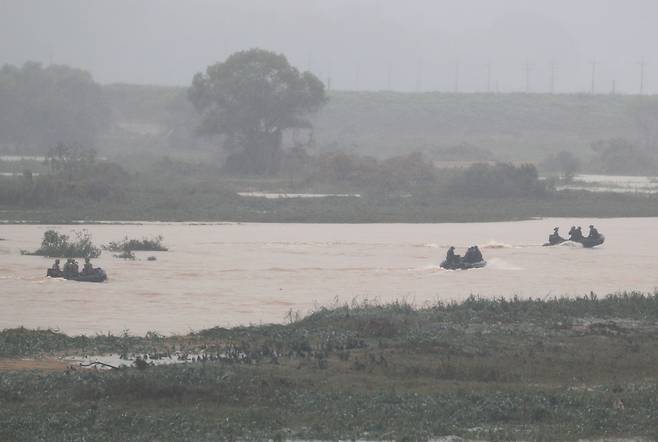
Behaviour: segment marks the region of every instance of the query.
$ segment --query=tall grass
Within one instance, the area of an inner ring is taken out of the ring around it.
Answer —
[[[567,325],[578,319],[658,321],[658,293],[648,294],[637,292],[628,292],[599,297],[593,294],[581,297],[540,299],[500,298],[490,299],[472,296],[462,302],[438,303],[418,307],[404,301],[381,303],[371,300],[360,300],[321,308],[301,319],[290,313],[287,326],[276,324],[253,326],[241,326],[229,329],[218,327],[203,330],[187,336],[173,336],[156,340],[159,344],[170,347],[180,346],[182,341],[190,348],[207,341],[234,345],[238,343],[254,350],[257,342],[284,351],[309,351],[313,348],[339,349],[364,348],[368,339],[391,339],[403,337],[406,341],[420,339],[436,327],[469,324],[500,324],[529,323],[552,327],[557,323]],[[158,333],[151,332],[144,338],[127,335],[70,336],[50,330],[32,330],[17,328],[0,331],[0,357],[33,355],[64,350],[105,351],[141,351],[154,348],[153,337]]]

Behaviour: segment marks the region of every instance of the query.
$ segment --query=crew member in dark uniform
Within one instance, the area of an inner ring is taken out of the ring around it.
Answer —
[[[446,261],[450,264],[459,262],[460,258],[459,255],[454,254],[455,247],[451,246],[447,252]]]
[[[85,263],[83,267],[82,274],[85,275],[89,275],[95,272],[89,258],[87,258],[89,257],[85,258]]]

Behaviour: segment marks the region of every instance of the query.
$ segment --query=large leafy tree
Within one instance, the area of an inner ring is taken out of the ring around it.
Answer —
[[[290,64],[284,55],[258,49],[252,49],[235,53],[222,62],[209,66],[205,73],[196,73],[189,91],[189,96],[196,109],[202,114],[201,133],[223,135],[224,146],[230,153],[226,166],[240,172],[254,174],[272,174],[277,172],[280,161],[283,132],[290,128],[310,128],[312,124],[305,118],[311,113],[317,111],[326,100],[324,84],[310,72],[301,72]]]

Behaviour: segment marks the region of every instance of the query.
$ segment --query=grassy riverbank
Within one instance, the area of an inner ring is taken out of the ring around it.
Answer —
[[[0,207],[0,219],[12,222],[55,223],[68,223],[72,221],[200,221],[266,222],[360,223],[421,222],[481,222],[519,220],[537,217],[572,217],[595,218],[618,217],[658,217],[658,199],[657,195],[605,193],[595,193],[583,191],[561,191],[539,198],[508,198],[496,199],[474,198],[457,198],[442,194],[424,194],[412,197],[361,197],[295,198],[273,199],[234,196],[229,198],[207,195],[178,200],[174,203],[162,203],[159,197],[134,199],[129,203],[90,203],[78,206],[35,208]]]
[[[125,440],[181,439],[198,440],[285,438],[324,439],[420,439],[453,434],[468,438],[495,439],[556,440],[615,436],[656,438],[658,425],[658,378],[655,368],[658,363],[658,295],[626,294],[599,298],[540,300],[469,299],[463,303],[416,308],[400,303],[381,305],[364,303],[322,309],[301,320],[291,314],[289,324],[206,330],[185,336],[162,337],[152,332],[145,337],[119,336],[70,337],[50,331],[6,330],[0,333],[0,361],[34,358],[45,361],[62,355],[114,353],[131,354],[205,354],[208,360],[168,366],[101,371],[63,368],[44,371],[0,371],[0,440],[64,439]]]

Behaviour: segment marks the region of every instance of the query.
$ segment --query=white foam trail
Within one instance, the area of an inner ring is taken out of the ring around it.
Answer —
[[[494,240],[490,240],[490,241],[484,244],[478,246],[482,249],[500,249],[511,248],[515,248],[516,246],[510,244],[499,242]]]
[[[430,265],[426,265],[419,268],[414,268],[408,270],[414,271],[425,272],[434,272],[442,270],[442,268],[437,264],[428,264]]]
[[[516,271],[523,270],[522,268],[506,261],[500,258],[492,258],[487,261],[487,267],[492,268],[498,270],[505,270]]]
[[[571,241],[566,241],[562,243],[557,246],[563,247],[578,248],[582,248],[583,246],[582,244],[577,242]]]

